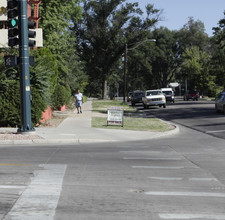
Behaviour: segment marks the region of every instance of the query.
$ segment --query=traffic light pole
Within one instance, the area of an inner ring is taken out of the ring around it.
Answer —
[[[25,132],[33,132],[36,130],[32,127],[31,116],[31,99],[30,78],[30,74],[29,53],[29,48],[28,29],[27,8],[27,0],[18,0],[19,6],[19,48],[20,70],[20,82],[21,104],[21,116],[22,124],[20,129],[18,129],[18,132],[24,133]]]

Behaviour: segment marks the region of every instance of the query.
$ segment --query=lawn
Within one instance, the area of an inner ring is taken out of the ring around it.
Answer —
[[[174,126],[171,125],[159,119],[155,118],[147,118],[145,114],[143,113],[141,114],[132,107],[122,102],[117,101],[115,100],[111,101],[105,100],[95,100],[92,104],[93,111],[96,113],[99,113],[97,117],[96,116],[92,117],[92,127],[98,128],[113,129],[133,130],[144,131],[152,131],[163,132],[168,131],[174,129]],[[107,126],[107,110],[112,107],[116,107],[121,109],[124,110],[124,123],[123,127],[119,125],[111,125]]]

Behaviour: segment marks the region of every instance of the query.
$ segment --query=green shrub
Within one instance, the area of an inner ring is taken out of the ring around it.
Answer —
[[[32,95],[31,110],[32,124],[34,128],[37,124],[40,124],[40,120],[42,119],[42,112],[44,112],[47,107],[46,103],[44,101],[39,92],[36,88],[33,88],[32,91]]]
[[[0,90],[0,104],[1,102],[0,109],[0,126],[3,127],[9,127],[7,126],[13,127],[17,127],[21,124],[20,115],[20,96],[19,83],[18,81],[10,80],[11,81],[6,81],[4,85],[2,83]]]
[[[57,85],[53,94],[52,99],[52,106],[55,110],[58,107],[65,105],[68,105],[70,101],[71,95],[71,91],[69,86]]]

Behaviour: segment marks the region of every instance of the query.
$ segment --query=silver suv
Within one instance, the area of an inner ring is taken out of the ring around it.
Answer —
[[[225,115],[225,91],[221,93],[220,92],[219,97],[218,95],[215,101],[215,108],[216,112],[220,112],[221,110]]]

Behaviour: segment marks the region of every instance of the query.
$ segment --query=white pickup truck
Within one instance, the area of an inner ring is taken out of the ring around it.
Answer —
[[[166,108],[166,99],[161,90],[147,90],[144,97],[142,97],[142,101],[145,109],[146,109],[150,106],[157,106]]]

